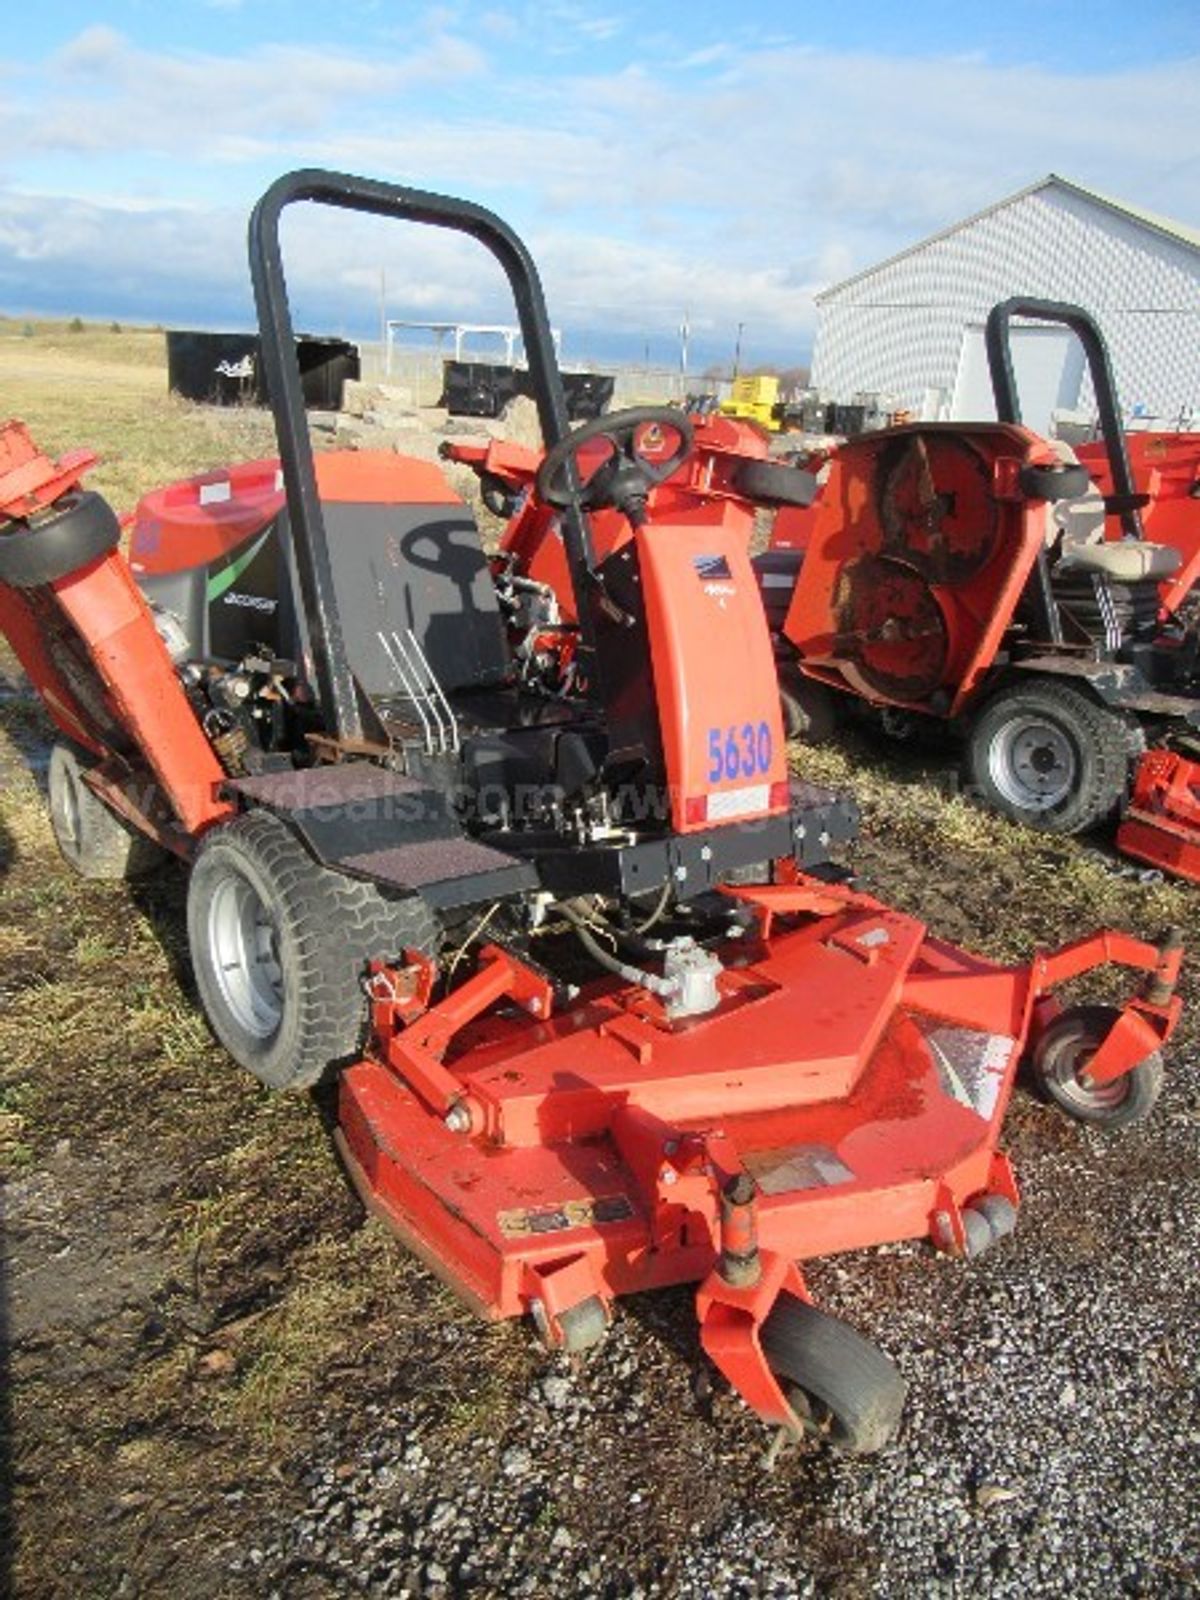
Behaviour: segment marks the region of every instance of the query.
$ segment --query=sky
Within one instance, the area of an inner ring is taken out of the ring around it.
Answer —
[[[816,291],[1052,172],[1191,225],[1200,225],[1200,44],[1194,0],[976,2],[862,0],[847,6],[720,0],[479,0],[430,5],[393,0],[93,0],[89,5],[44,0],[24,7],[0,68],[0,310],[15,315],[58,313],[197,327],[249,327],[254,317],[244,250],[247,212],[272,179],[294,166],[328,166],[472,199],[496,210],[524,236],[538,262],[567,359],[679,361],[679,324],[689,322],[692,364],[729,358],[742,325],[742,361],[803,362],[811,349]],[[370,336],[379,328],[381,274],[389,316],[468,321],[514,320],[501,274],[474,242],[304,205],[287,213],[284,248],[297,325],[314,332]]]

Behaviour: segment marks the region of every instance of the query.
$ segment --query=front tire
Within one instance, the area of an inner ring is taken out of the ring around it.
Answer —
[[[213,1032],[237,1062],[273,1089],[308,1089],[360,1053],[366,1034],[367,1004],[360,981],[370,958],[398,958],[408,947],[434,954],[440,933],[432,912],[418,896],[389,900],[373,885],[320,866],[280,818],[253,811],[205,836],[190,877],[187,912],[189,942],[198,991]]]
[[[1007,816],[1046,831],[1067,835],[1083,832],[1109,817],[1123,801],[1129,778],[1132,749],[1130,731],[1122,717],[1069,684],[1048,680],[1013,684],[997,693],[981,712],[968,733],[966,754],[969,778],[987,805]]]
[[[762,1324],[761,1345],[769,1365],[809,1432],[845,1454],[868,1454],[880,1451],[894,1436],[898,1428],[908,1385],[897,1368],[883,1352],[846,1323],[785,1292]]]

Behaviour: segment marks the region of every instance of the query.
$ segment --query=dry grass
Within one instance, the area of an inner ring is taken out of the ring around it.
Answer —
[[[162,330],[127,329],[117,332],[91,324],[76,334],[63,322],[22,323],[0,318],[0,384],[5,415],[26,421],[42,448],[55,454],[76,446],[95,449],[103,460],[88,482],[107,497],[120,513],[131,509],[141,493],[180,477],[273,452],[274,434],[268,412],[256,409],[198,407],[168,394],[165,341]]]

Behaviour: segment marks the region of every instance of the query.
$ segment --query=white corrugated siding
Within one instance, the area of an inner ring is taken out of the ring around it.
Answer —
[[[1123,408],[1138,406],[1172,421],[1182,407],[1200,408],[1200,253],[1084,197],[1051,183],[834,290],[820,302],[812,371],[814,384],[835,398],[849,400],[856,391],[876,391],[896,397],[904,406],[919,407],[928,388],[952,397],[966,325],[983,321],[992,304],[1015,294],[1061,299],[1082,305],[1097,318],[1111,349]]]

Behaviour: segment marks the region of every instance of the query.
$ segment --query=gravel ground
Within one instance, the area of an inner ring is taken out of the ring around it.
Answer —
[[[229,1562],[258,1592],[300,1596],[344,1588],[389,1594],[765,1595],[1183,1595],[1197,1592],[1198,1502],[1195,1120],[1166,1106],[1153,1132],[1113,1142],[1052,1122],[1053,1113],[1027,1103],[1019,1111],[1026,1205],[1018,1234],[971,1267],[908,1245],[817,1264],[811,1278],[823,1304],[873,1331],[909,1377],[910,1396],[901,1438],[880,1457],[852,1462],[806,1446],[789,1448],[771,1474],[762,1467],[764,1436],[729,1394],[699,1402],[686,1296],[663,1296],[623,1317],[602,1349],[573,1366],[565,1358],[539,1358],[508,1429],[430,1445],[419,1391],[330,1422],[301,1478],[304,1506]],[[459,1362],[460,1330],[429,1328],[429,1362]],[[1144,1183],[1145,1140],[1179,1164],[1179,1175]],[[485,1362],[490,1332],[470,1342]]]

